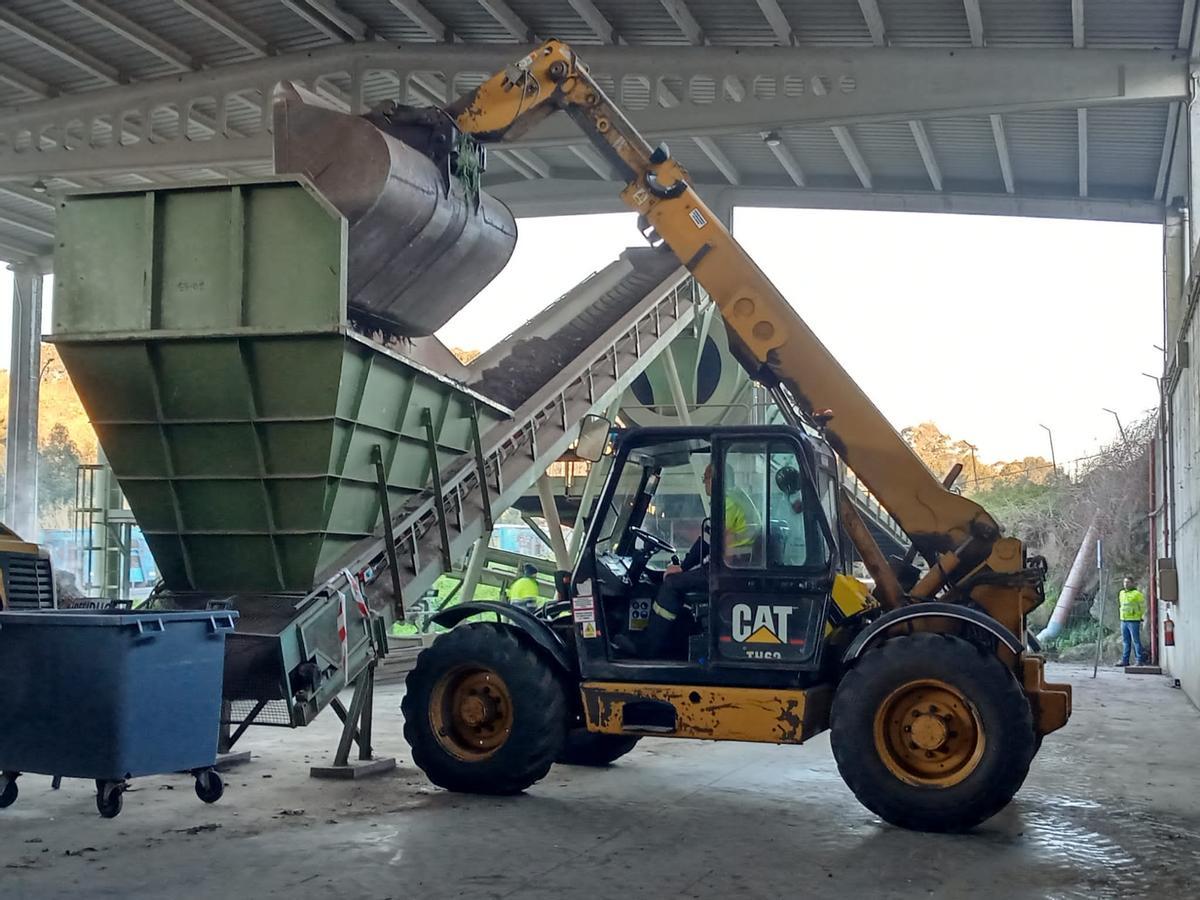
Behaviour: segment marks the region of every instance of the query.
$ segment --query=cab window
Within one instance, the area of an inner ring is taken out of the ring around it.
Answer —
[[[798,458],[796,448],[787,441],[747,441],[732,443],[725,453],[723,474],[724,492],[723,504],[724,522],[722,538],[725,565],[735,569],[763,569],[796,568],[822,570],[829,565],[829,548],[821,522],[822,508]]]

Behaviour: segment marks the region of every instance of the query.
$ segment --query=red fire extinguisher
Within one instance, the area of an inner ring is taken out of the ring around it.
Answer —
[[[1164,644],[1169,647],[1175,645],[1175,632],[1174,623],[1168,614],[1164,622]]]

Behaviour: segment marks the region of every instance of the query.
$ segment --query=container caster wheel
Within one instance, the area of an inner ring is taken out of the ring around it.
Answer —
[[[96,805],[100,815],[104,818],[111,819],[116,817],[121,813],[123,804],[122,796],[125,789],[124,782],[103,782],[97,781]]]
[[[19,791],[17,786],[15,773],[5,773],[0,779],[0,809],[6,808],[14,804],[18,796]]]
[[[223,796],[224,786],[223,781],[217,771],[209,769],[197,774],[195,781],[195,791],[198,798],[205,803],[210,804],[217,802]]]

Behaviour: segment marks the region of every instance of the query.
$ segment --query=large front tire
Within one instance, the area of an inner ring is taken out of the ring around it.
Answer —
[[[973,828],[1003,809],[1021,787],[1036,749],[1031,707],[1013,673],[996,657],[955,636],[920,633],[894,638],[872,650],[842,679],[834,699],[831,717],[831,744],[840,774],[862,804],[892,824],[919,831],[956,832]]]
[[[502,795],[519,793],[545,776],[563,747],[568,716],[563,688],[551,666],[510,626],[494,623],[469,623],[444,634],[420,654],[406,681],[406,694],[402,701],[405,737],[412,748],[414,762],[434,784],[453,791]]]

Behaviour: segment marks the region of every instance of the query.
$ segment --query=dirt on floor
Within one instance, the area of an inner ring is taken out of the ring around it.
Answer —
[[[1090,667],[1058,665],[1047,674],[1076,685],[1075,715],[1066,729],[1048,737],[1023,789],[1010,807],[970,835],[921,835],[887,826],[857,803],[837,774],[825,735],[803,748],[648,739],[618,764],[602,771],[556,766],[544,781],[519,798],[490,798],[450,794],[433,787],[413,768],[400,733],[399,687],[381,688],[376,701],[377,749],[398,758],[398,770],[367,782],[315,781],[307,766],[329,760],[337,740],[337,720],[328,713],[307,730],[252,730],[243,745],[255,753],[252,762],[228,773],[226,797],[213,806],[201,804],[185,776],[138,779],[118,819],[99,819],[90,782],[70,781],[54,792],[47,777],[25,776],[17,804],[0,813],[0,898],[60,897],[287,898],[650,898],[1055,898],[1188,900],[1200,894],[1200,715],[1168,678],[1104,670],[1092,681]]]

